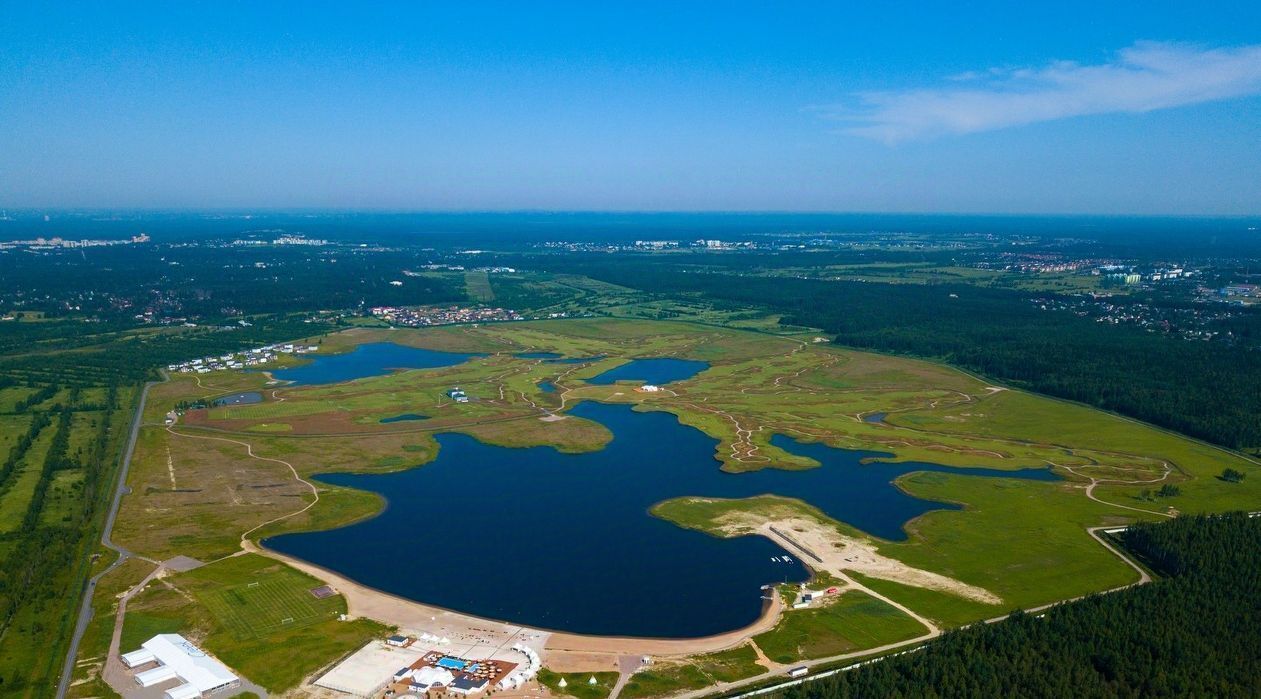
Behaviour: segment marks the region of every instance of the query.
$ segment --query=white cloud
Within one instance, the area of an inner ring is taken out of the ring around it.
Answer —
[[[1177,43],[1140,42],[1119,52],[1112,62],[1093,65],[1059,61],[1037,69],[988,69],[948,77],[944,87],[860,93],[858,108],[828,108],[828,117],[849,123],[843,132],[890,143],[944,135],[973,133],[1071,117],[1112,113],[1137,113],[1261,93],[1261,45],[1209,49]]]

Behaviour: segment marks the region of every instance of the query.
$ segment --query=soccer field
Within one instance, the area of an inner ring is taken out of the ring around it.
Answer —
[[[243,639],[260,637],[282,628],[294,628],[309,625],[335,616],[339,612],[340,597],[318,599],[302,585],[305,581],[289,576],[272,575],[263,580],[212,590],[205,595],[204,602],[216,618],[237,637]]]

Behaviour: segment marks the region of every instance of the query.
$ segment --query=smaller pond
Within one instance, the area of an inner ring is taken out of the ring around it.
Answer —
[[[336,383],[386,374],[394,370],[436,368],[458,365],[472,358],[486,356],[481,354],[445,352],[404,346],[394,343],[370,343],[360,345],[350,352],[340,354],[312,356],[310,363],[296,367],[274,370],[270,373],[275,379],[289,382],[293,385],[318,385]]]
[[[545,393],[554,393],[557,389],[554,383],[550,381],[540,381],[537,385],[540,390]]]
[[[586,380],[587,383],[597,385],[610,385],[620,380],[633,381],[641,381],[648,384],[661,385],[676,381],[688,379],[710,367],[708,362],[673,358],[643,358],[633,360]]]
[[[429,419],[429,416],[412,413],[408,413],[384,418],[379,420],[380,423],[391,423],[407,421],[416,421]]]
[[[211,405],[216,406],[242,405],[259,403],[263,401],[263,395],[259,392],[251,392],[239,393],[221,397],[213,400]]]
[[[561,354],[549,352],[525,352],[512,355],[520,359],[529,359],[542,360],[546,363],[559,364],[576,364],[593,362],[604,358],[604,356],[584,357],[565,357]]]
[[[887,413],[883,412],[876,412],[867,415],[862,418],[865,423],[884,423]]]

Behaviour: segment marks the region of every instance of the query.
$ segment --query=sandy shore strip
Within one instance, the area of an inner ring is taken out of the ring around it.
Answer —
[[[549,651],[659,656],[684,655],[713,652],[728,649],[739,645],[752,636],[771,629],[778,622],[783,606],[778,594],[774,594],[772,599],[765,605],[757,620],[744,628],[706,637],[679,639],[597,636],[558,632],[553,632],[546,646]]]
[[[320,566],[248,542],[243,546],[247,551],[270,557],[317,578],[331,586],[346,599],[348,616],[369,618],[388,625],[396,626],[403,632],[426,632],[452,640],[452,651],[470,650],[479,645],[500,645],[507,641],[528,643],[532,646],[541,649],[551,634],[547,631],[494,620],[486,619],[420,603],[363,585]]]
[[[784,608],[777,593],[767,602],[757,620],[747,627],[707,637],[680,639],[599,636],[549,631],[479,617],[417,602],[361,584],[320,566],[247,542],[244,547],[248,551],[273,558],[326,582],[345,597],[349,616],[370,618],[406,631],[426,632],[451,638],[455,650],[462,644],[468,646],[506,641],[528,641],[530,645],[545,651],[549,666],[561,671],[582,671],[609,668],[618,655],[678,656],[717,651],[738,646],[751,636],[773,628]]]

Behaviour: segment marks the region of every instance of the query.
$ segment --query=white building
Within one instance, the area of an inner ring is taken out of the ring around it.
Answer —
[[[196,699],[217,690],[239,686],[241,680],[224,665],[178,634],[160,634],[143,643],[140,649],[122,655],[121,659],[125,666],[132,669],[156,662],[157,666],[135,675],[135,681],[142,687],[150,687],[165,681],[178,678],[182,683],[165,691],[165,699]]]
[[[448,687],[455,681],[454,674],[445,669],[431,666],[425,666],[413,672],[410,681],[410,686],[414,689],[421,691],[426,691],[437,686]]]

